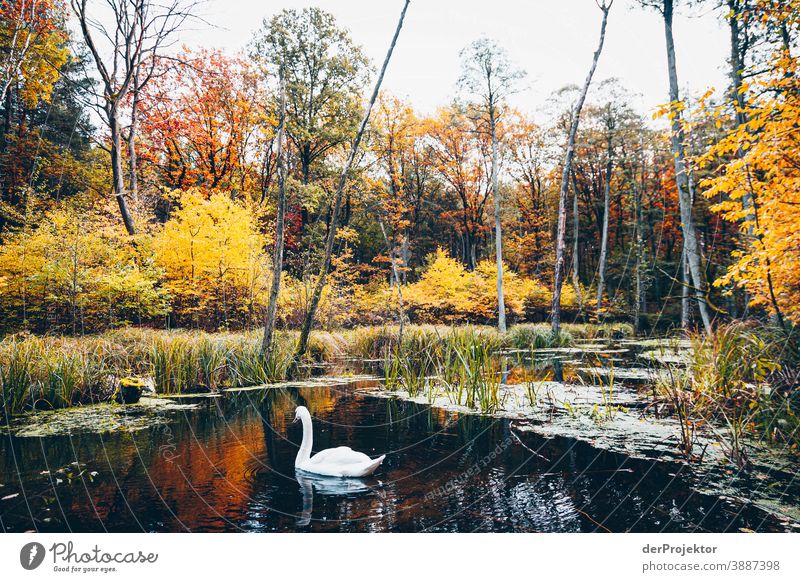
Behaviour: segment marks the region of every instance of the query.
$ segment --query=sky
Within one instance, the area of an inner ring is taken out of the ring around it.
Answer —
[[[583,83],[598,41],[601,12],[593,0],[412,0],[406,20],[384,83],[384,89],[408,101],[424,114],[452,101],[459,72],[459,51],[473,40],[485,35],[498,41],[507,50],[513,62],[528,72],[521,91],[512,97],[512,105],[530,114],[543,110],[550,95],[566,85]],[[234,52],[243,49],[263,19],[285,8],[320,7],[332,13],[378,67],[383,60],[404,0],[207,0],[201,14],[215,27],[198,26],[181,34],[181,42]],[[638,7],[636,0],[616,0],[610,13],[605,47],[596,73],[595,82],[615,76],[632,95],[631,104],[644,115],[669,100],[663,23],[658,12]],[[710,88],[725,89],[726,81],[727,34],[724,23],[710,1],[707,7],[679,10],[674,25],[679,77],[682,89],[698,96]]]

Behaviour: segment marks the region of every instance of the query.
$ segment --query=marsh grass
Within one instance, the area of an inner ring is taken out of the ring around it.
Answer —
[[[72,344],[59,338],[30,338],[13,336],[0,342],[0,401],[5,415],[9,416],[36,409],[51,409],[102,401],[110,396],[114,370],[107,365],[111,362],[123,363],[126,358],[118,351],[111,351],[104,341],[93,341],[81,351],[74,350]]]
[[[735,322],[717,327],[711,336],[698,334],[691,337],[692,346],[688,353],[688,366],[684,369],[669,365],[666,373],[656,383],[657,396],[670,407],[680,426],[680,448],[687,458],[694,459],[693,450],[696,440],[697,427],[701,425],[716,436],[730,461],[743,470],[749,467],[748,447],[756,440],[796,447],[798,426],[796,384],[781,386],[780,378],[791,377],[799,359],[793,337],[787,337],[787,332],[745,322]]]
[[[481,328],[466,327],[462,328],[453,328],[443,333],[441,329],[410,330],[384,359],[384,376],[387,389],[403,388],[412,398],[426,393],[430,402],[443,393],[451,403],[466,406],[487,413],[496,412],[500,406],[500,389],[503,367],[503,359],[499,352],[501,341],[499,335]]]
[[[672,413],[678,421],[679,429],[679,448],[684,457],[688,460],[696,460],[693,452],[696,440],[696,429],[698,425],[697,415],[695,410],[696,402],[691,386],[691,377],[685,370],[672,366],[667,366],[667,375],[658,375],[655,385],[656,397],[670,407]]]
[[[266,384],[284,381],[298,335],[295,331],[284,331],[276,334],[276,346],[269,361],[263,361],[260,352],[260,332],[220,333],[124,328],[95,336],[59,337],[8,336],[0,342],[0,402],[6,414],[16,414],[37,408],[55,408],[109,400],[118,378],[132,376],[150,379],[156,392],[164,394]],[[543,324],[513,326],[506,335],[489,326],[452,327],[428,325],[406,326],[402,338],[396,326],[368,327],[339,331],[320,331],[312,333],[307,364],[330,362],[343,358],[383,361],[387,387],[403,387],[415,393],[427,390],[429,395],[445,392],[454,401],[489,412],[498,408],[499,388],[504,366],[497,352],[510,347],[530,348],[567,345],[575,339],[618,332],[607,326],[565,326],[566,331],[555,338]]]
[[[574,340],[573,334],[565,329],[562,329],[557,335],[553,333],[550,325],[546,324],[521,324],[512,327],[507,333],[507,341],[510,347],[517,349],[539,349],[559,347],[564,347],[572,344]]]

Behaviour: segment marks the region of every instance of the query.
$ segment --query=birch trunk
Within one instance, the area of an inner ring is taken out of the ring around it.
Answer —
[[[572,173],[573,201],[573,258],[572,281],[576,296],[579,312],[583,312],[583,303],[582,292],[580,286],[580,277],[579,270],[580,266],[579,247],[580,221],[578,191],[577,184],[574,171]]]
[[[283,269],[284,242],[285,234],[286,191],[285,187],[287,170],[286,157],[284,151],[284,140],[287,100],[285,75],[281,72],[281,95],[279,119],[279,126],[276,138],[277,142],[276,153],[278,168],[278,194],[274,254],[273,252],[272,279],[268,303],[261,349],[261,356],[264,361],[269,361],[273,353],[273,338],[277,312],[277,304],[280,291],[281,277]]]
[[[612,135],[610,129],[607,138],[607,158],[604,189],[604,206],[600,253],[598,271],[597,305],[596,310],[599,316],[603,308],[603,297],[605,289],[606,265],[607,261],[609,229],[610,199],[610,190],[611,176],[613,169],[613,158]]]
[[[580,115],[603,48],[609,11],[614,1],[607,4],[603,3],[600,7],[603,13],[598,47],[594,54],[592,64],[572,113],[572,118],[570,127],[559,195],[559,205],[554,276],[553,297],[551,316],[553,333],[559,333],[561,320],[561,295],[565,271],[565,245],[567,201],[570,174],[574,157],[576,137],[580,120]]]
[[[681,220],[686,257],[703,325],[709,335],[712,331],[706,297],[705,284],[701,264],[700,254],[692,211],[693,205],[687,171],[684,141],[684,132],[681,118],[679,90],[673,32],[673,0],[663,0],[663,15],[665,30],[672,118],[671,127],[672,131],[671,142],[680,207]]]
[[[495,220],[495,242],[497,273],[498,322],[498,328],[501,333],[506,333],[506,317],[504,295],[504,284],[502,238],[501,213],[501,198],[498,186],[499,181],[498,168],[499,149],[497,135],[497,122],[494,109],[491,109],[490,116],[492,148],[491,177],[494,202]]]
[[[383,220],[380,218],[379,223],[381,231],[389,252],[391,267],[393,287],[396,285],[398,298],[398,305],[399,311],[398,315],[399,321],[399,330],[398,345],[402,345],[403,335],[404,331],[405,315],[404,304],[402,290],[402,284],[395,258],[394,248],[389,239],[386,232]]]
[[[635,283],[634,329],[637,334],[641,332],[641,324],[640,319],[645,307],[644,302],[642,275],[643,241],[642,231],[643,225],[642,206],[645,189],[646,177],[646,158],[644,154],[644,148],[643,139],[640,138],[640,149],[642,158],[641,175],[641,182],[639,187],[635,192],[635,235],[636,255],[634,272]]]
[[[335,195],[323,260],[315,286],[312,293],[296,351],[290,371],[290,376],[295,375],[298,366],[306,352],[311,331],[330,267],[337,229],[337,225],[341,209],[344,190],[349,172],[359,149],[360,143],[369,121],[371,111],[377,98],[384,76],[399,36],[410,0],[405,0],[403,8],[393,37],[359,128],[351,147],[350,153],[341,174]]]
[[[138,200],[138,162],[136,150],[136,137],[138,129],[138,113],[140,97],[139,76],[138,68],[134,76],[131,112],[131,120],[128,137],[129,188],[129,192],[134,201]]]

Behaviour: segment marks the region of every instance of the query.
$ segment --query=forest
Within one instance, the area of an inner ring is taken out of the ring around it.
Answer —
[[[205,24],[194,0],[0,0],[0,405],[9,426],[40,411],[127,401],[126,388],[160,397],[352,374],[348,361],[373,362],[380,390],[494,415],[511,409],[512,392],[534,409],[539,405],[607,427],[629,411],[614,384],[649,379],[636,390],[657,419],[668,419],[676,455],[693,464],[707,455],[703,439],[718,442],[722,458],[745,472],[758,466],[759,454],[792,455],[797,448],[800,370],[800,57],[800,0],[638,0],[629,7],[660,23],[666,51],[649,57],[667,63],[662,102],[641,113],[621,80],[594,75],[622,2],[586,3],[597,22],[595,52],[584,56],[587,75],[554,93],[536,114],[511,105],[535,72],[518,67],[499,39],[480,37],[461,49],[453,98],[429,114],[381,87],[392,73],[391,56],[403,50],[403,19],[414,3],[405,2],[384,62],[369,60],[354,31],[323,8],[282,9],[265,14],[241,53],[185,45],[181,31]],[[675,12],[699,6],[713,14],[728,35],[727,85],[699,95],[683,92],[673,30]],[[580,406],[566,396],[543,396],[544,385],[568,387],[588,364],[599,401]]]

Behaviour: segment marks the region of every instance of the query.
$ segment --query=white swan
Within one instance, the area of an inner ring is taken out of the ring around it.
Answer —
[[[302,423],[303,434],[302,442],[295,461],[295,468],[310,473],[327,476],[338,477],[363,477],[371,475],[380,465],[384,459],[385,454],[373,460],[366,454],[354,451],[348,447],[340,447],[328,449],[319,452],[312,457],[311,452],[313,440],[313,430],[311,416],[307,408],[302,405],[296,408],[295,422],[299,419]]]

